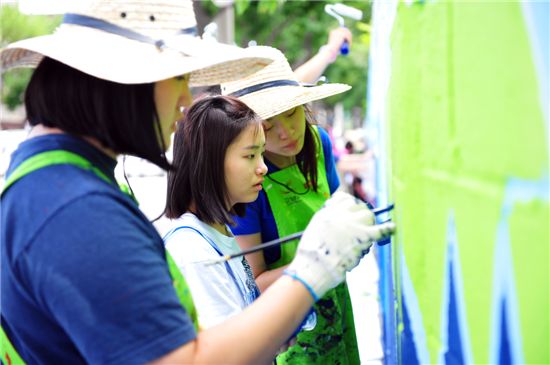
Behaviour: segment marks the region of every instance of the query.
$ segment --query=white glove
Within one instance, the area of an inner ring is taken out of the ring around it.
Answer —
[[[316,301],[320,298],[330,289],[335,287],[345,279],[345,273],[355,267],[366,252],[374,242],[391,234],[395,229],[395,224],[390,222],[378,225],[373,225],[375,221],[373,213],[367,208],[366,204],[343,192],[336,192],[313,217],[302,236],[295,258],[285,271],[286,274],[303,283],[310,292]]]

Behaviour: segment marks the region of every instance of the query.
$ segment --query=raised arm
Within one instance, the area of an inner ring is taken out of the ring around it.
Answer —
[[[342,45],[346,39],[351,47],[352,35],[348,28],[340,27],[330,31],[327,44],[320,48],[317,54],[310,59],[305,63],[298,67],[294,72],[298,80],[304,83],[309,83],[313,84],[317,82],[319,78],[328,66],[335,61],[339,54]]]

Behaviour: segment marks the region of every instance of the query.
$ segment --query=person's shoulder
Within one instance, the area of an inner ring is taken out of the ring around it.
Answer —
[[[51,212],[43,205],[35,209],[30,216],[26,216],[25,220],[27,229],[14,245],[19,248],[25,249],[26,256],[40,262],[48,261],[58,263],[60,267],[72,267],[71,262],[86,262],[86,268],[73,267],[75,273],[84,273],[96,270],[109,271],[102,268],[127,267],[132,267],[135,257],[148,257],[154,250],[161,258],[162,252],[162,243],[160,237],[152,225],[138,210],[129,209],[130,205],[104,194],[94,194],[78,196],[62,205],[54,206]],[[48,213],[40,215],[40,208]],[[58,254],[63,251],[63,255]]]
[[[270,210],[269,204],[266,193],[262,190],[255,201],[250,203],[246,203],[246,210],[244,215],[242,216],[233,215],[234,224],[230,225],[230,229],[235,236],[252,234],[254,233],[258,233],[261,229],[262,224],[265,224],[265,220],[269,210]]]
[[[319,136],[323,145],[323,146],[330,145],[331,145],[331,142],[330,137],[327,131],[322,127],[318,125],[316,127],[319,134]]]
[[[178,264],[188,263],[194,261],[211,258],[216,254],[208,240],[207,231],[204,229],[203,224],[195,215],[185,214],[179,218],[172,221],[170,230],[163,238],[166,247]]]
[[[177,218],[170,221],[168,232],[164,236],[163,238],[165,242],[176,236],[180,237],[185,236],[189,236],[193,238],[200,238],[204,240],[204,237],[208,226],[197,217],[193,214],[188,212]]]
[[[144,224],[142,214],[136,204],[115,186],[99,180],[93,173],[68,165],[56,165],[35,171],[14,184],[3,198],[3,206],[10,216],[18,217],[17,224],[25,225],[30,239],[33,231],[37,232],[45,228],[56,229],[67,232],[78,230],[86,231],[91,227],[102,225],[106,227],[114,227],[119,224],[123,226],[125,222],[137,222]],[[108,234],[104,229],[100,229],[95,235],[105,232],[107,239]]]
[[[97,239],[115,244],[119,239],[132,242],[136,245],[140,244],[146,244],[152,239],[160,242],[160,237],[152,225],[131,199],[120,192],[110,190],[94,189],[90,193],[76,195],[63,205],[59,205],[45,223],[64,231],[69,232],[81,231],[83,235],[82,240]]]
[[[328,159],[331,160],[334,158],[332,148],[332,144],[331,139],[327,131],[323,128],[317,125],[317,129],[319,133],[319,136],[324,155],[326,160],[327,156],[331,158]]]
[[[95,175],[72,166],[66,166],[66,168],[75,169],[74,173],[81,175],[74,179],[72,183],[64,189],[52,192],[59,197],[58,204],[60,209],[77,212],[83,218],[105,215],[111,217],[113,225],[126,220],[131,217],[142,221],[144,217],[137,204],[115,184],[99,181]]]
[[[323,136],[323,138],[330,138],[327,130],[320,125],[317,125],[315,126],[321,136]]]

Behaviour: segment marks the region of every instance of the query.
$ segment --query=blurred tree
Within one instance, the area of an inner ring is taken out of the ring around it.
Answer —
[[[235,40],[238,45],[245,47],[253,40],[259,45],[267,45],[275,47],[284,52],[294,69],[312,57],[327,40],[329,31],[339,25],[338,21],[324,11],[324,5],[339,2],[333,0],[321,1],[295,0],[291,1],[281,0],[263,0],[259,1],[243,0],[235,0]],[[325,99],[325,104],[332,105],[338,102],[343,102],[345,109],[349,111],[354,107],[360,107],[363,118],[366,107],[366,89],[368,54],[370,35],[371,1],[345,1],[345,4],[363,11],[363,18],[360,22],[345,17],[345,24],[352,31],[354,38],[349,55],[338,57],[334,64],[330,65],[324,73],[329,82],[337,82],[351,84],[354,88],[346,93]],[[202,7],[213,17],[219,10],[212,1],[201,1]]]
[[[51,33],[54,28],[61,22],[61,16],[32,16],[21,14],[15,4],[2,4],[0,8],[0,47],[4,47],[8,44],[18,40]],[[22,103],[23,93],[32,73],[31,69],[15,69],[2,74],[2,88],[1,93],[2,103],[12,110]]]
[[[338,21],[324,11],[324,5],[338,1],[280,0],[235,0],[236,17],[235,22],[236,44],[246,47],[251,40],[258,44],[273,46],[282,50],[289,60],[294,69],[313,56],[327,40],[329,30],[338,26]],[[371,10],[371,1],[345,1],[346,5],[363,10],[363,19],[359,21],[345,18],[346,26],[353,32],[354,40],[349,56],[339,56],[335,63],[329,66],[324,74],[330,82],[340,82],[352,85],[354,89],[344,94],[325,99],[325,103],[329,105],[342,101],[346,110],[350,110],[354,107],[360,107],[363,118],[365,112],[367,67]],[[15,5],[3,4],[0,8],[0,47],[17,40],[50,33],[61,21],[61,16],[29,16],[20,13]],[[30,78],[31,70],[19,69],[2,74],[2,101],[11,110],[22,103],[22,94]],[[211,0],[195,2],[196,10],[203,10],[212,17],[220,10]]]

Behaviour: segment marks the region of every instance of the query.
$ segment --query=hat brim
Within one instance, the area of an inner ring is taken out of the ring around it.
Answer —
[[[265,89],[239,97],[239,99],[249,106],[253,110],[263,119],[268,119],[295,107],[301,105],[342,93],[351,89],[351,86],[344,84],[332,83],[309,87],[301,86],[282,86]]]
[[[54,34],[32,38],[16,42],[3,49],[0,54],[2,71],[16,67],[35,67],[44,55],[81,71],[102,79],[125,84],[150,83],[185,74],[190,74],[190,86],[212,85],[234,80],[251,74],[271,63],[272,59],[256,51],[204,40],[191,36],[182,36],[170,43],[172,47],[159,49],[153,45],[89,28],[65,25],[60,27]]]

